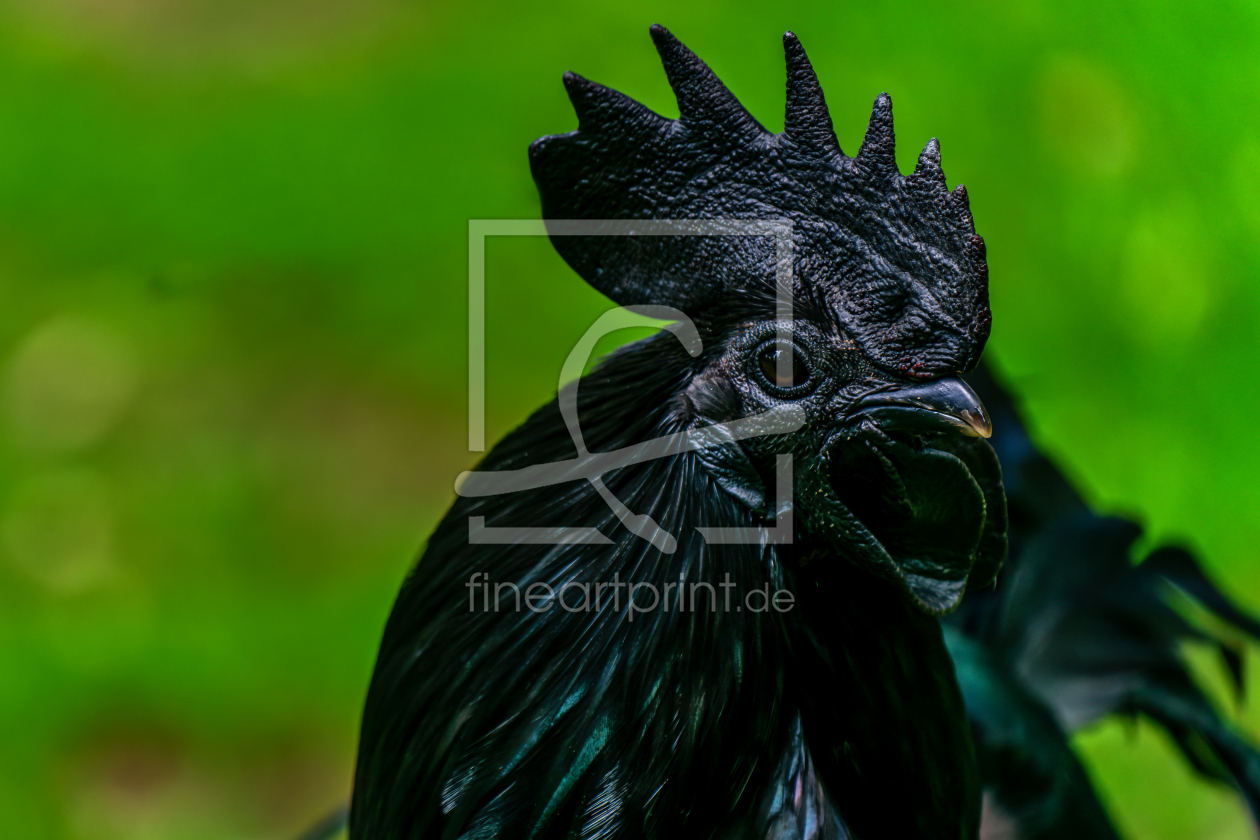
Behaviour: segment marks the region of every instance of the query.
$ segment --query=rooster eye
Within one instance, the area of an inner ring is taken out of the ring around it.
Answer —
[[[779,343],[771,342],[761,347],[756,353],[757,367],[764,384],[773,395],[787,397],[797,397],[805,395],[812,379],[811,371],[805,362],[801,353],[797,348]],[[779,366],[782,355],[790,350],[791,354],[790,376],[785,378],[781,374]]]

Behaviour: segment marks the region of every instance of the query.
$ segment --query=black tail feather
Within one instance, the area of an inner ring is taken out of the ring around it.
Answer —
[[[1260,641],[1260,621],[1239,609],[1204,572],[1197,559],[1185,549],[1161,546],[1135,566],[1130,558],[1142,531],[1134,522],[1094,514],[1061,471],[1032,442],[1020,418],[1017,404],[984,367],[968,378],[994,417],[993,444],[1002,464],[1010,512],[1011,555],[995,590],[969,597],[951,622],[956,631],[987,651],[993,678],[1012,682],[1011,694],[1051,715],[1056,726],[1028,724],[1037,713],[1024,706],[1023,748],[1037,751],[1043,765],[1052,764],[1060,784],[1043,788],[1040,801],[1016,803],[1037,819],[1021,822],[1021,836],[1079,838],[1079,803],[1093,797],[1085,774],[1072,772],[1069,733],[1108,715],[1140,715],[1165,730],[1189,765],[1203,778],[1235,787],[1260,822],[1260,753],[1249,738],[1225,721],[1194,676],[1180,649],[1186,641],[1204,642],[1216,647],[1238,700],[1244,692],[1242,643]],[[967,668],[959,669],[981,756],[1011,747],[994,736],[994,709],[973,703]],[[1037,782],[1029,767],[990,762],[986,785],[1000,801]],[[1188,597],[1212,620],[1196,623],[1178,610],[1174,591]],[[1017,819],[1021,809],[1001,802]]]

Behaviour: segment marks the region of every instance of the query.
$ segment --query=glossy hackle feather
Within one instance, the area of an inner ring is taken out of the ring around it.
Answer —
[[[615,533],[615,517],[587,485],[566,485],[561,492],[460,500],[444,519],[400,595],[385,633],[363,725],[351,826],[351,837],[379,839],[424,837],[712,837],[843,838],[846,824],[860,837],[885,828],[911,836],[954,839],[972,836],[978,802],[962,706],[936,620],[915,610],[899,591],[854,566],[815,560],[802,570],[791,546],[708,546],[688,523],[752,526],[757,517],[717,485],[694,452],[619,471],[607,486],[634,511],[650,511],[665,528],[685,535],[676,553],[664,555],[639,539],[603,546],[468,546],[468,515],[485,515],[496,525],[544,524],[587,525]],[[768,585],[798,593],[798,607],[787,613],[710,612],[702,588],[697,611],[655,611],[626,620],[625,606],[595,615],[552,610],[544,616],[512,611],[513,595],[505,588],[501,612],[482,611],[480,591],[471,612],[466,584],[475,571],[491,572],[494,582],[613,581],[710,583],[721,601],[726,574],[740,593]],[[592,450],[606,450],[677,428],[687,420],[677,397],[694,363],[672,340],[656,339],[622,350],[582,380],[583,429]],[[496,447],[481,468],[494,470],[574,455],[554,403],[542,409]],[[799,792],[819,789],[825,783],[832,796],[821,825],[805,818],[821,802]],[[809,823],[808,833],[769,831]],[[802,727],[813,756],[802,755]]]

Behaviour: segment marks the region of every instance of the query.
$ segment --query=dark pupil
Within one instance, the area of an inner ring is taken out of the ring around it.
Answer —
[[[795,353],[792,354],[791,374],[790,379],[784,379],[779,374],[779,362],[781,355],[787,351],[780,349],[772,349],[763,353],[761,357],[761,368],[768,381],[779,388],[788,389],[795,388],[808,382],[809,374],[799,355]]]

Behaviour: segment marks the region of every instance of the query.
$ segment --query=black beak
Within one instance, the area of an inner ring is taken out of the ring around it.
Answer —
[[[854,408],[853,417],[873,417],[884,429],[916,432],[955,431],[970,437],[990,438],[992,431],[991,421],[980,399],[970,387],[958,377],[947,377],[926,383],[899,387],[871,394],[861,399]]]

